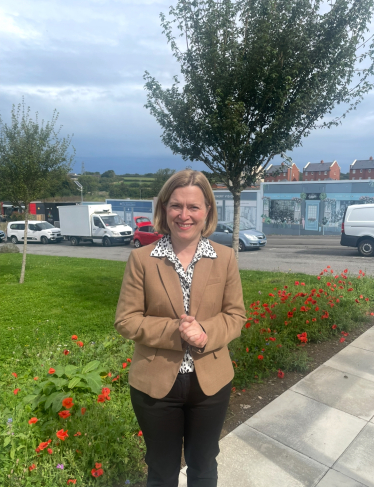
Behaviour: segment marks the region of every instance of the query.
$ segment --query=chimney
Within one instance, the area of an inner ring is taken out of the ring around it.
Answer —
[[[325,162],[322,160],[319,162],[322,164]]]

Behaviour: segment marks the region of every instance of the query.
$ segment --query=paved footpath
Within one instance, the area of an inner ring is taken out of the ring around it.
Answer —
[[[219,471],[218,487],[374,487],[374,326],[341,351],[284,393],[220,441],[220,453],[218,457]],[[179,487],[188,486],[184,468],[180,475]]]

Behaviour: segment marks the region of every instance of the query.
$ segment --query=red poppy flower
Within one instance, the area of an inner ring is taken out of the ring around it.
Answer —
[[[100,469],[102,466],[102,464],[100,463],[95,463],[95,467],[96,469]]]
[[[322,278],[319,276],[317,276],[317,279],[320,280]]]
[[[112,383],[113,382],[118,380],[120,376],[118,374],[116,377],[112,379]]]
[[[48,373],[52,375],[53,374],[55,373],[55,369],[51,367],[48,372]]]
[[[73,340],[77,340],[78,339],[77,335],[72,335],[71,339]]]
[[[31,418],[28,422],[30,424],[34,424],[39,420],[35,417]]]
[[[249,323],[248,321],[245,326],[245,328],[247,328],[248,329],[251,325],[250,321]]]
[[[13,372],[12,374],[16,379],[18,377],[17,373]]]
[[[68,436],[67,432],[69,431],[67,429],[64,433],[64,430],[62,429],[57,432],[56,431],[56,435],[60,440],[65,441],[65,440]]]
[[[369,301],[369,298],[365,298],[365,301]]]
[[[35,381],[39,379],[40,378],[36,376],[36,377],[33,378],[34,381],[35,379]]]
[[[15,388],[17,389],[13,390],[13,392],[16,396],[18,393],[21,389],[19,388]]]
[[[333,326],[332,324],[332,329],[336,329],[337,327],[337,326],[335,323]]]
[[[345,341],[345,338],[343,337],[341,338],[340,339],[339,341],[341,342],[341,343]]]
[[[33,465],[29,466],[29,471],[31,471],[35,469],[36,469],[36,465],[35,464],[31,464]]]
[[[353,291],[353,288],[348,288],[347,291]]]
[[[295,281],[294,285],[295,283],[295,285],[299,285],[299,281]]]
[[[292,318],[293,316],[293,312],[289,311],[287,315],[289,317],[287,318]]]
[[[68,409],[72,408],[74,404],[73,403],[73,398],[70,397],[68,398],[63,399],[62,404],[62,406],[66,408],[67,409]]]
[[[91,472],[92,476],[97,477],[98,477],[104,474],[103,469],[99,468],[101,469],[92,469]]]
[[[131,363],[133,361],[129,358],[127,358],[127,362]]]
[[[84,345],[82,341],[78,341],[77,344],[81,349]]]
[[[81,436],[81,432],[78,431],[75,435],[74,433],[74,436]]]
[[[65,356],[69,354],[70,353],[69,350],[65,349],[63,352]]]
[[[297,337],[302,343],[306,343],[308,341],[307,337],[307,333],[305,332],[302,333],[297,335]]]
[[[305,283],[303,282],[301,282],[301,286],[305,286]]]
[[[141,430],[140,430],[137,435],[139,437],[143,436],[143,434]],[[237,389],[235,388],[234,388],[235,390]]]
[[[71,415],[69,411],[64,410],[58,413],[58,414],[61,418],[65,419],[69,417]]]
[[[246,348],[246,352],[248,353],[249,352],[249,348],[247,346]]]
[[[103,394],[99,394],[97,400],[97,402],[102,403],[104,403],[106,399],[106,396]]]
[[[76,484],[76,479],[69,479],[67,482],[67,484]]]
[[[128,364],[126,363],[122,363],[122,367],[125,368],[126,368]]]
[[[35,451],[38,453],[41,451],[39,447],[35,448]]]
[[[283,379],[285,375],[283,371],[279,369],[278,372],[278,378]]]
[[[48,454],[50,454],[50,456],[53,452],[54,451],[50,448],[47,449]]]
[[[86,411],[86,408],[82,407],[81,410],[81,414],[84,415]]]
[[[47,441],[45,442],[41,442],[38,447],[40,450],[44,450],[49,444],[49,442]]]
[[[258,360],[263,360],[264,356],[263,358],[263,355],[259,354],[261,355],[258,355]]]

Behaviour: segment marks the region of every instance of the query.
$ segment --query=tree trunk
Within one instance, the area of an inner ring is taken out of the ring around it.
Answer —
[[[25,206],[25,223],[24,238],[23,255],[21,273],[20,279],[19,283],[23,283],[24,281],[26,262],[27,248],[27,236],[28,228],[29,208],[29,204],[28,202]]]
[[[236,258],[238,262],[239,235],[240,219],[240,191],[237,190],[232,192],[234,201],[234,217],[233,232],[232,245],[235,252]]]

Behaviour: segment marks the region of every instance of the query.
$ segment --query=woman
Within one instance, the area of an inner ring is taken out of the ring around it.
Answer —
[[[154,215],[155,230],[166,235],[154,244],[132,251],[127,264],[117,309],[115,327],[121,335],[136,342],[129,376],[132,404],[145,440],[147,451],[145,459],[148,466],[148,487],[177,487],[183,440],[189,487],[212,487],[217,485],[217,466],[216,457],[219,451],[218,442],[229,401],[233,369],[227,346],[230,341],[239,336],[245,319],[241,282],[233,249],[209,241],[206,237],[216,229],[217,211],[213,193],[208,181],[200,171],[184,170],[173,175],[164,185],[160,192]]]

